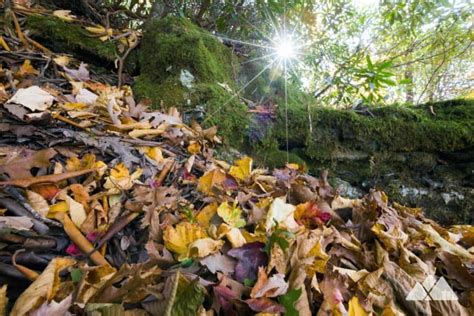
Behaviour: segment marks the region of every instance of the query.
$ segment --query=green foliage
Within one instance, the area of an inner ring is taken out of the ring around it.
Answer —
[[[295,304],[298,300],[302,293],[302,289],[293,289],[284,295],[278,297],[278,300],[280,304],[284,307],[285,307],[285,311],[284,316],[299,316],[299,311],[295,308]]]
[[[170,316],[182,316],[195,315],[199,306],[201,306],[204,301],[205,290],[197,278],[186,285],[179,286],[176,295],[176,297],[172,306]]]
[[[70,275],[71,273],[71,278],[74,283],[75,283],[79,282],[82,278],[83,273],[82,272],[80,269],[74,268],[76,269],[72,269]]]
[[[272,233],[267,242],[264,248],[264,251],[268,254],[270,254],[271,250],[272,249],[274,244],[276,244],[280,247],[282,251],[287,251],[285,250],[289,247],[289,243],[287,239],[293,238],[294,234],[286,230],[287,229],[278,228],[278,223],[275,224],[277,224],[276,228]]]

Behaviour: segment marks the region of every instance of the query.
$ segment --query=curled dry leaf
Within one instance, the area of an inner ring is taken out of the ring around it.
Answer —
[[[41,195],[35,192],[30,190],[26,190],[26,192],[27,198],[30,204],[33,208],[33,209],[44,217],[47,216],[47,215],[49,211],[49,207],[48,203],[45,198]]]
[[[16,301],[11,311],[11,315],[24,315],[31,311],[32,311],[41,306],[44,302],[52,300],[59,288],[60,284],[59,273],[66,268],[74,264],[74,260],[70,258],[63,258],[59,257],[52,260],[41,274],[20,296]]]

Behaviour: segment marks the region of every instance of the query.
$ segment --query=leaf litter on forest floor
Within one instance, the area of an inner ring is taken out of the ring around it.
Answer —
[[[164,111],[151,110],[145,103],[136,103],[129,86],[116,87],[97,80],[86,64],[63,55],[32,59],[20,54],[15,62],[8,65],[22,87],[16,90],[6,78],[5,69],[0,68],[0,89],[4,103],[0,108],[0,199],[4,199],[0,219],[0,315],[8,309],[12,315],[73,314],[91,313],[126,315],[256,314],[263,315],[397,315],[421,313],[425,315],[472,315],[474,306],[474,228],[467,225],[445,228],[426,218],[420,210],[391,203],[385,193],[375,190],[360,200],[344,199],[328,184],[325,172],[320,178],[305,174],[300,166],[292,164],[273,171],[255,168],[251,158],[244,156],[232,163],[214,158],[215,149],[220,143],[216,127],[205,129],[194,122],[187,126],[175,108]],[[426,279],[445,280],[456,294],[457,300],[405,300],[411,290]],[[54,62],[62,70],[49,74],[58,80],[35,85],[26,81],[44,75],[45,64]],[[107,41],[117,31],[93,25],[87,29]],[[55,11],[54,15],[70,23],[77,19],[67,11]],[[17,44],[5,37],[12,49]]]

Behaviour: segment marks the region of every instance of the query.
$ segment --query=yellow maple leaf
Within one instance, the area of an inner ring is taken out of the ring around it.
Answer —
[[[358,298],[359,297],[353,296],[349,302],[348,316],[364,316],[368,315],[361,305]]]
[[[226,176],[224,172],[218,168],[216,168],[210,171],[209,171],[202,176],[199,180],[199,182],[197,188],[200,191],[206,194],[211,194],[212,192],[212,187],[223,182],[225,180]]]
[[[217,214],[228,224],[232,226],[237,228],[245,226],[246,222],[245,221],[241,216],[242,214],[242,210],[237,206],[237,202],[236,200],[232,206],[231,206],[226,202],[221,203],[217,210]]]
[[[145,154],[150,158],[154,160],[159,163],[163,162],[164,159],[161,148],[157,147],[147,147],[145,151]]]
[[[198,154],[201,150],[201,146],[198,142],[194,142],[189,145],[187,149],[189,153],[194,154]]]
[[[96,161],[96,158],[94,154],[88,153],[87,153],[80,159],[76,157],[69,158],[66,163],[66,170],[69,171],[79,171],[81,170],[94,168],[94,165]]]
[[[179,255],[177,260],[182,261],[187,258],[189,253],[188,250],[190,245],[196,240],[208,237],[207,233],[202,227],[197,224],[193,224],[188,222],[181,222],[174,227],[170,225],[165,228],[163,235],[164,244],[167,249]]]
[[[205,206],[196,216],[196,221],[202,226],[207,228],[211,219],[217,211],[218,206],[216,202],[214,202],[210,204]]]
[[[40,72],[31,65],[31,61],[28,59],[26,59],[18,71],[15,75],[18,77],[23,77],[29,74],[36,75],[40,74],[38,73]]]
[[[129,190],[133,185],[134,181],[138,179],[141,175],[143,171],[141,168],[137,168],[131,175],[127,167],[123,163],[119,163],[111,170],[110,175],[107,179],[104,185],[104,188],[108,189],[109,193],[116,194],[120,193],[121,190]]]
[[[230,170],[229,174],[233,176],[235,178],[244,181],[248,179],[250,177],[252,169],[252,160],[251,158],[246,156],[246,157],[236,161],[234,166],[231,167]]]

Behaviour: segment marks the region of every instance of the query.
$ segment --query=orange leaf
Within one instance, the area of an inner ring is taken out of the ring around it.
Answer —
[[[71,178],[80,176],[98,170],[94,168],[95,169],[89,169],[71,172],[68,172],[60,174],[55,174],[42,176],[32,177],[22,179],[18,179],[5,181],[0,182],[0,186],[11,185],[20,187],[27,188],[32,185],[36,184],[45,183],[54,183],[62,181]]]

